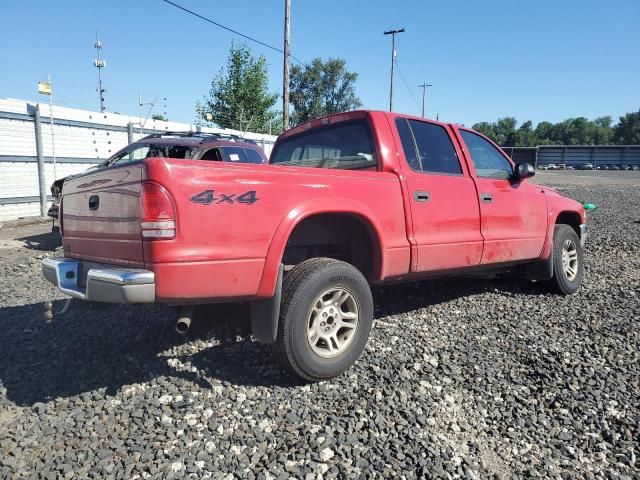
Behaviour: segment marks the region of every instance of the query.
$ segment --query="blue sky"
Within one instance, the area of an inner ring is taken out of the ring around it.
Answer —
[[[438,1],[292,1],[292,54],[305,61],[318,57],[343,57],[350,69],[360,74],[356,90],[366,108],[387,109],[388,101],[391,38],[382,34],[385,29],[404,27],[407,31],[397,37],[399,74],[396,78],[394,110],[419,115],[420,90],[416,86],[426,80],[433,85],[427,96],[427,115],[439,114],[441,120],[470,124],[511,114],[520,120],[557,121],[573,116],[617,116],[640,108],[640,1],[636,0]],[[159,0],[113,1],[68,0],[23,2],[0,0],[0,97],[37,99],[36,82],[52,75],[56,103],[81,108],[97,109],[97,70],[93,67],[95,31],[99,30],[108,67],[104,70],[107,110],[137,115],[138,91],[147,99],[167,97],[167,114],[171,120],[193,122],[195,102],[207,92],[211,79],[224,64],[234,35],[181,12]],[[226,25],[279,47],[282,43],[283,0],[175,1]],[[268,62],[271,90],[281,92],[282,55],[249,42],[255,54],[264,54]],[[163,112],[162,99],[154,112]]]

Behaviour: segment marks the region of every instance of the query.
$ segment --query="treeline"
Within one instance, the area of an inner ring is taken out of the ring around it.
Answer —
[[[565,145],[609,145],[613,144],[634,145],[640,144],[640,110],[620,117],[618,122],[614,126],[612,117],[606,116],[590,120],[584,117],[571,118],[558,123],[543,121],[534,126],[532,121],[527,121],[518,126],[517,118],[511,117],[500,118],[497,122],[481,122],[474,124],[472,128],[486,135],[501,146],[519,146],[530,147],[540,145],[560,144]]]

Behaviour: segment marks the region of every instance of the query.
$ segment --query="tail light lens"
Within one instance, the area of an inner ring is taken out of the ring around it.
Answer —
[[[63,235],[63,198],[60,194],[59,198],[58,213],[58,223],[59,227],[60,235]]]
[[[141,229],[143,238],[151,240],[175,238],[176,227],[175,218],[175,206],[168,192],[161,186],[152,182],[143,182],[142,196],[141,201]]]

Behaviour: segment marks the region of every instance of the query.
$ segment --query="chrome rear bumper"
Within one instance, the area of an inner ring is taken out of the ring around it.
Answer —
[[[110,265],[98,264],[60,257],[44,258],[42,265],[43,276],[50,282],[59,288],[64,293],[72,297],[89,301],[112,303],[153,303],[155,299],[155,277],[153,272],[147,270],[128,268]]]

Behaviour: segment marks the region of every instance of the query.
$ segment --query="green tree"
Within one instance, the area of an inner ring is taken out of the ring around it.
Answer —
[[[617,144],[637,145],[640,144],[640,110],[637,112],[629,113],[619,118],[619,122],[614,129],[614,137]]]
[[[346,70],[346,61],[342,59],[328,59],[325,63],[319,58],[315,58],[310,64],[303,67],[296,65],[292,66],[290,76],[290,101],[293,107],[291,118],[292,125],[296,125],[318,117],[350,110],[357,108],[362,105],[355,92],[355,83],[359,74]]]
[[[153,114],[152,117],[153,120],[166,121],[168,121],[168,119],[165,115],[161,114]]]
[[[538,138],[533,128],[533,122],[529,120],[523,123],[519,128],[517,134],[517,146],[521,146],[530,147],[535,146],[539,143]]]
[[[594,145],[604,145],[611,144],[613,139],[614,133],[612,126],[612,117],[608,116],[604,116],[595,119],[593,123],[594,123]]]
[[[546,121],[542,121],[536,126],[535,130],[535,134],[540,145],[541,144],[549,144],[553,143],[551,137],[551,133],[554,126],[553,123]]]
[[[496,140],[496,135],[494,130],[495,124],[488,122],[478,122],[472,126],[472,129],[490,138],[495,142]]]
[[[263,133],[268,133],[275,123],[278,113],[274,108],[278,98],[278,94],[269,92],[266,60],[264,56],[254,57],[249,47],[242,43],[238,44],[232,42],[226,68],[222,68],[217,76],[213,79],[208,97],[204,97],[196,106],[196,122],[205,125],[216,125],[225,128]]]
[[[515,143],[516,136],[515,135],[515,131],[517,124],[517,120],[513,117],[506,117],[498,119],[498,120],[494,127],[495,134],[496,138],[495,140],[498,145],[511,146],[516,146],[514,145],[508,145],[508,143]]]

